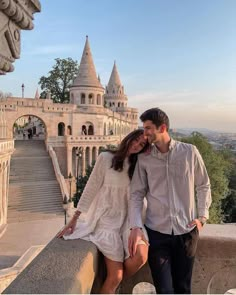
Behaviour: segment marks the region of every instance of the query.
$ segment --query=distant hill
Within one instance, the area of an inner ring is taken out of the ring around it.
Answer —
[[[174,132],[175,132],[183,134],[186,136],[191,135],[191,133],[195,131],[200,133],[204,135],[215,135],[221,133],[222,133],[222,132],[210,130],[206,128],[176,128],[172,130],[174,130]]]

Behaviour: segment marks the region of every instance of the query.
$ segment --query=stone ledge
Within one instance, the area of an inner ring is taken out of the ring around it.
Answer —
[[[28,266],[11,284],[9,287],[4,290],[3,294],[43,294],[72,294],[76,293],[79,294],[98,293],[104,278],[105,272],[104,263],[95,245],[90,242],[79,240],[73,240],[65,241],[61,239],[54,238],[44,249]],[[230,225],[225,227],[221,225],[207,225],[200,237],[193,274],[192,287],[194,294],[214,294],[219,293],[223,294],[229,290],[236,288],[236,239],[234,231],[235,225]],[[141,282],[147,282],[152,283],[149,266],[146,264],[136,275],[121,284],[120,293],[125,294],[130,294],[135,286]],[[222,234],[214,237],[210,234],[216,230],[220,230]]]
[[[54,238],[43,250],[7,288],[3,292],[3,294],[71,294],[90,293],[98,267],[98,251],[95,245],[90,242],[79,240],[72,240],[66,241],[62,239]]]

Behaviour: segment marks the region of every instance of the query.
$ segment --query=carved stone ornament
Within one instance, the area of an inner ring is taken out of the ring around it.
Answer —
[[[0,0],[0,75],[14,70],[13,62],[20,57],[21,30],[32,30],[34,26],[33,23],[33,14],[41,11],[41,6],[39,0]]]

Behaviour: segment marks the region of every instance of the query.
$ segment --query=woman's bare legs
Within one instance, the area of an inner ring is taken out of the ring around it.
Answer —
[[[120,283],[123,277],[123,263],[114,261],[111,260],[106,257],[104,257],[106,266],[107,274],[107,276],[103,285],[100,291],[101,294],[115,294],[116,290]]]
[[[127,278],[133,275],[147,262],[148,254],[148,245],[146,244],[141,244],[137,246],[137,250],[134,256],[134,257],[126,259],[124,263],[124,273],[123,277],[126,278]]]

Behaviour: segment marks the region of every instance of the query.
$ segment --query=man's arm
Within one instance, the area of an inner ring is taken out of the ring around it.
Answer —
[[[198,216],[202,222],[204,222],[204,218],[207,219],[209,218],[209,208],[211,204],[212,201],[211,194],[210,182],[205,165],[201,156],[197,148],[194,145],[194,178],[196,189],[197,204],[198,210]]]
[[[148,184],[146,171],[142,164],[142,158],[141,161],[139,156],[135,169],[134,174],[135,175],[133,175],[130,187],[129,211],[130,226],[131,228],[136,227],[141,227],[143,226],[142,217],[142,211],[144,198],[146,195],[148,188]]]
[[[145,170],[141,163],[140,157],[139,157],[136,165],[133,177],[131,183],[131,193],[129,203],[129,210],[130,228],[131,232],[130,233],[128,244],[129,251],[131,258],[135,255],[139,241],[143,240],[147,242],[142,229],[143,225],[142,218],[142,212],[144,197],[146,195],[148,186],[147,175]]]

